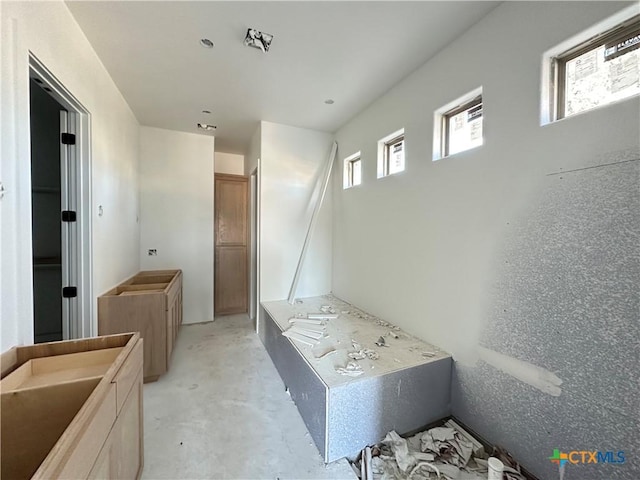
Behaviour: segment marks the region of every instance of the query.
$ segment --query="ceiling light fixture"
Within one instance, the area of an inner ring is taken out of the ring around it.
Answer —
[[[324,104],[331,105],[335,103],[333,99],[327,99],[323,102],[326,103]]]
[[[198,129],[200,129],[206,131],[212,131],[216,129],[217,128],[216,126],[204,123],[198,123],[197,125]]]
[[[271,43],[273,39],[273,35],[249,28],[247,31],[246,36],[244,40],[244,45],[247,46],[259,49],[265,53],[269,50]]]
[[[200,41],[201,46],[205,47],[206,48],[213,48],[214,44],[210,39],[206,38],[201,38]]]

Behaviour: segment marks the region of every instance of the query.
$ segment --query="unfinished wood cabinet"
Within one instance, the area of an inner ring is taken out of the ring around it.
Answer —
[[[139,478],[136,459],[141,457],[143,453],[143,442],[136,442],[138,432],[135,426],[138,416],[137,412],[142,409],[142,380],[139,376],[136,386],[130,393],[130,397],[124,405],[120,414],[95,463],[88,477],[90,479],[114,479]]]
[[[144,382],[155,381],[169,369],[170,358],[182,320],[182,274],[180,270],[162,270],[160,271],[142,271],[98,298],[98,330],[100,335],[134,331],[139,332],[144,340]]]
[[[142,383],[143,342],[137,332],[119,335],[41,344],[14,348],[2,354],[0,387],[1,405],[1,477],[6,479],[101,478],[135,479],[141,476],[143,465],[143,436]]]

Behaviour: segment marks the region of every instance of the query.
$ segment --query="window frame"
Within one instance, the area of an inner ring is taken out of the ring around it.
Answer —
[[[621,23],[580,43],[551,59],[554,78],[555,92],[555,96],[552,100],[554,103],[551,108],[554,113],[554,120],[560,120],[564,118],[568,118],[565,111],[566,91],[566,71],[567,63],[576,58],[609,43],[622,39],[637,30],[640,25],[640,15],[635,15]],[[610,102],[599,106],[609,105],[614,102]],[[583,112],[592,110],[594,108],[589,108]]]
[[[405,130],[403,127],[378,141],[378,179],[402,173],[406,170],[406,139]],[[403,167],[401,171],[390,173],[391,147],[403,141]]]
[[[637,6],[630,6],[566,40],[546,51],[543,55],[542,82],[542,95],[540,125],[546,125],[567,118],[565,110],[566,87],[565,83],[566,69],[566,64],[577,57],[612,41],[621,38],[634,31],[634,26],[640,21]],[[572,115],[578,115],[599,108],[620,102],[637,96],[633,95],[628,97],[597,106]]]
[[[449,153],[450,143],[450,121],[451,117],[480,105],[484,108],[482,96],[482,92],[472,98],[454,108],[447,111],[442,114],[441,119],[442,123],[441,128],[442,135],[441,136],[441,152],[443,153],[442,158],[443,158],[470,150],[478,147],[472,147],[453,154]],[[483,134],[484,132],[484,118],[483,119]],[[484,109],[483,108],[482,116],[484,117]]]
[[[404,132],[403,133],[384,143],[383,150],[383,176],[386,176],[394,174],[399,173],[405,169],[405,145],[406,145]],[[401,171],[392,173],[390,171],[391,148],[402,142],[403,144],[402,150],[403,160],[403,168]]]
[[[347,157],[343,160],[344,164],[344,172],[343,189],[346,189],[361,185],[362,183],[362,161],[361,152],[359,151]],[[360,176],[360,183],[355,184],[353,174],[353,166],[355,162],[360,162],[361,175]]]

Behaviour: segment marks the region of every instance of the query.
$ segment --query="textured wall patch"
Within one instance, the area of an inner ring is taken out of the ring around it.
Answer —
[[[482,314],[486,327],[479,341],[483,348],[540,368],[562,381],[561,396],[552,396],[506,369],[495,370],[495,355],[486,356],[476,367],[455,364],[452,396],[453,414],[492,442],[505,446],[536,475],[545,479],[559,478],[557,466],[548,460],[554,449],[626,451],[625,464],[568,465],[564,480],[617,479],[637,480],[640,476],[640,449],[638,439],[640,423],[640,293],[640,160],[625,156],[607,158],[606,165],[595,166],[593,159],[585,159],[586,168],[565,172],[557,171],[541,178],[538,193],[531,197],[528,208],[506,224],[494,260],[490,307]]]

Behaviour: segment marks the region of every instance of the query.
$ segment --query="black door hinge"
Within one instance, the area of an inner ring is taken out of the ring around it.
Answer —
[[[73,286],[68,286],[70,287],[64,287],[62,290],[62,294],[63,298],[73,298],[77,297],[77,287]]]
[[[61,143],[67,145],[75,145],[76,143],[76,135],[74,134],[66,133],[62,133],[61,136]]]
[[[62,211],[62,221],[65,222],[76,222],[77,220],[77,215],[75,211]]]

